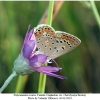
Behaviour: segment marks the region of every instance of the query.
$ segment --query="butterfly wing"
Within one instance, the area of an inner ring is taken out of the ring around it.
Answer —
[[[77,38],[77,37],[65,32],[60,31],[56,31],[50,26],[45,24],[41,24],[39,25],[34,29],[34,33],[36,38],[38,50],[48,56],[49,59],[53,59],[58,57],[70,51],[76,47],[81,43],[81,40]]]
[[[51,26],[44,24],[40,24],[42,25],[38,25],[35,29],[34,31],[37,43],[37,48],[38,46],[39,51],[45,54],[49,57],[50,57],[50,56],[55,50],[55,45],[57,45],[56,40],[54,37],[55,35],[55,31]]]
[[[60,31],[56,31],[55,38],[56,36],[56,40],[58,44],[57,46],[56,44],[56,50],[51,54],[50,58],[53,58],[51,59],[56,58],[72,50],[78,46],[81,42],[82,41],[75,36],[65,32]]]

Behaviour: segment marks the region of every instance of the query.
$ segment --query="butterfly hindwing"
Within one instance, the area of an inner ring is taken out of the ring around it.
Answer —
[[[80,39],[79,39],[75,36],[65,32],[60,31],[56,31],[55,35],[56,37],[56,42],[57,40],[59,45],[57,45],[57,48],[55,52],[53,52],[53,54],[49,57],[53,58],[56,58],[72,50],[76,47],[81,43]]]

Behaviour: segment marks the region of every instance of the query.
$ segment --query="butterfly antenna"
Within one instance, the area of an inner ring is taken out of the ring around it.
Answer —
[[[60,70],[60,72],[62,68],[60,68],[55,60],[51,59],[47,62],[50,63],[54,62],[56,65]]]
[[[52,61],[56,64],[58,68],[60,68],[55,60],[51,59],[51,61]]]

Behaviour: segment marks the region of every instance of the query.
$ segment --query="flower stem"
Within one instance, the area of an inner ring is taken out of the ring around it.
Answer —
[[[45,91],[46,78],[46,74],[40,73],[39,85],[38,92],[39,93],[44,93]]]
[[[95,4],[94,1],[90,0],[91,8],[93,12],[95,18],[100,29],[100,17]]]
[[[13,71],[13,72],[8,78],[0,89],[0,93],[4,90],[13,78],[14,77],[17,75],[15,71]]]
[[[23,76],[19,75],[16,87],[15,92],[16,93],[22,93],[24,87],[29,75],[27,75]]]
[[[48,15],[47,24],[51,26],[52,22],[52,18],[53,12],[54,1],[50,1],[49,4]]]
[[[38,89],[38,93],[44,93],[45,91],[46,79],[46,75],[42,73],[40,73],[39,85]],[[53,10],[54,1],[50,1],[49,3],[48,16],[47,24],[51,26],[52,22],[52,18]],[[44,65],[47,66],[47,64]]]

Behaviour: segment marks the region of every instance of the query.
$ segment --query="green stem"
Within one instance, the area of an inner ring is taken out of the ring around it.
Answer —
[[[38,93],[44,93],[45,91],[46,78],[46,74],[40,73],[39,85],[38,89]]]
[[[28,78],[28,75],[23,76],[19,75],[16,87],[15,92],[16,93],[22,93],[26,82]]]
[[[3,85],[0,89],[0,93],[6,88],[13,78],[17,75],[15,71],[13,71],[13,72],[6,80]]]
[[[94,1],[90,0],[92,10],[95,18],[100,29],[100,20],[99,13],[98,12],[95,4]]]
[[[47,24],[51,26],[52,22],[52,18],[53,12],[54,1],[50,1],[49,3],[48,16]]]
[[[39,85],[38,89],[38,93],[44,93],[45,91],[46,79],[46,75],[42,73],[40,73]],[[52,22],[52,18],[53,10],[54,1],[50,1],[49,3],[48,16],[47,24],[51,26]],[[47,65],[46,63],[45,66]]]

